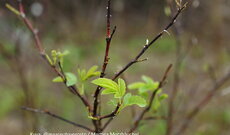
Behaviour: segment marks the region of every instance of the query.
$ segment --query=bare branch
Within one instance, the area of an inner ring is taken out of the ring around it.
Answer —
[[[88,131],[93,132],[93,130],[83,125],[79,124],[76,123],[66,119],[62,117],[50,112],[46,110],[42,110],[36,109],[25,107],[21,107],[22,109],[28,111],[36,113],[46,114],[54,118],[58,119],[74,126],[77,127],[84,129]]]
[[[182,124],[182,125],[176,135],[180,135],[183,134],[191,123],[191,122],[198,113],[208,104],[215,95],[218,90],[228,81],[230,80],[230,70],[227,74],[218,81],[215,84],[211,90],[192,110],[186,117]]]

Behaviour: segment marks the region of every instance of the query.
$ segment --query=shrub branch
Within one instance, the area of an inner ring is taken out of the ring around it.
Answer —
[[[33,24],[32,23],[26,16],[25,11],[24,13],[24,8],[21,0],[18,0],[19,6],[19,13],[21,13],[16,15],[19,15],[21,17],[26,26],[30,31],[33,35],[35,43],[35,45],[38,50],[38,51],[42,57],[51,67],[56,74],[65,80],[65,76],[62,72],[62,71],[59,70],[58,67],[55,66],[50,64],[48,59],[47,59],[45,51],[43,47],[40,39],[38,35],[38,30],[34,28]],[[85,97],[81,96],[76,87],[74,86],[67,87],[67,85],[65,84],[66,86],[70,91],[71,92],[79,97],[90,112],[92,111],[92,108],[88,101]],[[11,9],[14,7],[12,7],[7,4],[6,6],[13,12],[16,13]]]
[[[37,113],[45,114],[57,119],[58,119],[74,126],[77,127],[84,129],[88,131],[93,132],[93,130],[83,125],[73,122],[62,117],[50,112],[51,111],[43,110],[36,109],[25,107],[21,107],[22,109],[28,111],[32,112]]]
[[[216,82],[212,88],[211,89],[209,93],[198,103],[186,117],[176,135],[180,135],[183,134],[191,123],[191,122],[198,113],[208,104],[218,91],[226,82],[230,80],[230,70],[226,75]]]

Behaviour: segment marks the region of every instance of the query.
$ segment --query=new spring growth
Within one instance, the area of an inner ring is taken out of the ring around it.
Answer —
[[[146,45],[150,44],[149,43],[149,40],[147,38],[146,40]]]
[[[16,9],[7,3],[6,4],[5,6],[10,10],[10,11],[19,16],[22,14]]]

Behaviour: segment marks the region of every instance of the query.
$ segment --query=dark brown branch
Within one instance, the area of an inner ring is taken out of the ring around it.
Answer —
[[[130,133],[134,132],[137,128],[139,124],[143,118],[145,114],[149,111],[153,103],[155,97],[159,89],[161,89],[165,83],[166,80],[169,72],[172,67],[172,63],[166,70],[162,79],[160,82],[159,86],[157,86],[159,87],[155,89],[150,98],[148,106],[139,114],[134,122],[134,123],[133,127],[129,130],[129,134]]]
[[[176,20],[182,11],[185,9],[186,5],[185,5],[179,9],[176,14],[172,19],[170,23],[166,26],[164,30],[159,33],[151,42],[146,45],[144,45],[144,47],[134,59],[130,62],[122,69],[117,73],[115,75],[113,78],[114,81],[117,77],[118,77],[129,68],[129,67],[138,62],[139,58],[147,51],[149,47],[155,43],[170,27],[174,25],[173,24],[177,21]]]
[[[116,30],[116,26],[115,26],[111,35],[110,38],[106,39],[110,41],[107,41],[107,46],[106,44],[107,48],[106,46],[106,52],[104,60],[103,68],[101,73],[100,78],[103,78],[105,75],[105,71],[108,63],[109,57],[108,59],[109,48],[112,38]],[[103,88],[99,86],[98,86],[95,92],[94,97],[94,107],[93,111],[94,109],[94,113],[95,115],[97,114],[98,102],[98,97],[100,93],[100,90]]]
[[[108,118],[115,117],[117,114],[119,110],[120,106],[120,104],[118,104],[116,108],[112,113],[102,116],[95,117],[99,120],[100,120]]]
[[[194,108],[186,117],[182,124],[182,125],[176,135],[182,135],[186,130],[191,123],[195,116],[209,103],[216,93],[226,82],[230,80],[230,70],[224,77],[215,83],[215,84],[209,93],[202,99],[200,103],[197,104]]]
[[[100,78],[103,78],[105,76],[105,72],[109,61],[109,55],[110,45],[114,34],[116,30],[116,25],[114,28],[111,34],[111,0],[108,0],[107,7],[107,18],[106,39],[106,46],[104,59],[101,73]],[[93,115],[94,117],[98,115],[98,106],[100,105],[99,100],[100,97],[99,96],[100,92],[102,88],[98,86],[95,91],[94,96],[94,102]],[[101,125],[101,121],[99,119],[98,124],[94,119],[94,122],[93,122],[97,129],[97,131],[100,125]],[[100,111],[99,113],[100,116]],[[100,110],[100,106],[99,109]]]
[[[25,107],[21,107],[22,109],[28,111],[37,113],[46,114],[54,118],[58,119],[74,126],[77,127],[84,129],[88,131],[93,132],[93,130],[83,125],[79,124],[76,123],[66,119],[62,117],[50,112],[46,110],[42,110],[36,109]]]

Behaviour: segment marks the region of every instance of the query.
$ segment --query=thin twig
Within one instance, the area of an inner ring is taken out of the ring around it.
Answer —
[[[134,59],[132,60],[123,68],[117,73],[115,75],[113,78],[114,81],[117,77],[118,77],[129,68],[129,67],[138,62],[139,58],[147,51],[149,47],[155,43],[165,32],[166,31],[176,22],[176,20],[182,11],[185,9],[186,5],[185,5],[179,9],[178,10],[176,14],[172,19],[170,23],[166,26],[164,30],[159,33],[151,42],[146,45],[144,45],[144,47]]]
[[[208,94],[198,103],[186,117],[182,124],[182,125],[178,131],[175,135],[182,135],[186,130],[191,123],[191,122],[198,113],[209,103],[216,93],[226,82],[230,80],[230,70],[227,74],[218,81],[215,84]]]
[[[117,114],[119,110],[120,106],[120,104],[118,104],[116,108],[112,113],[102,116],[98,116],[97,119],[100,120],[108,118],[115,117]]]
[[[129,134],[130,133],[134,132],[137,128],[139,124],[143,118],[145,114],[149,111],[151,107],[153,102],[156,95],[160,88],[161,89],[164,85],[166,80],[169,72],[172,67],[172,64],[170,64],[166,70],[162,79],[160,82],[159,86],[157,86],[159,87],[155,89],[150,98],[148,106],[139,114],[134,122],[134,123],[133,127],[129,130]]]
[[[54,118],[58,119],[74,126],[77,127],[84,129],[88,131],[93,132],[93,130],[83,125],[73,122],[62,117],[50,112],[46,110],[42,110],[36,109],[25,107],[20,107],[24,110],[29,111],[37,113],[46,114]]]

